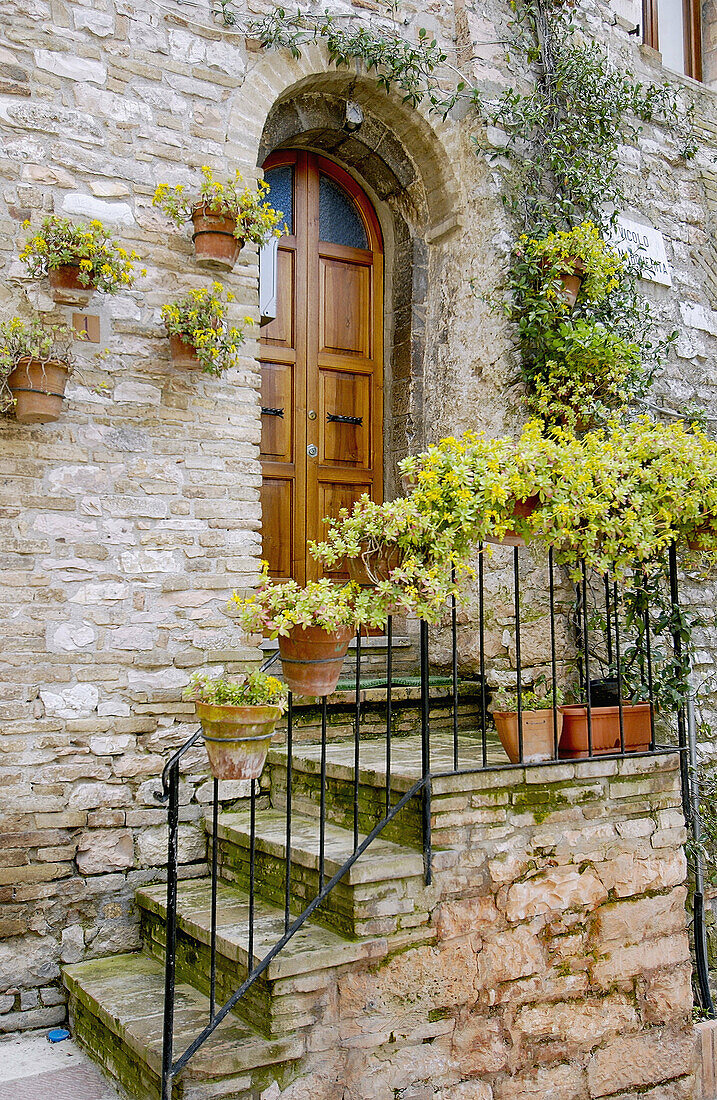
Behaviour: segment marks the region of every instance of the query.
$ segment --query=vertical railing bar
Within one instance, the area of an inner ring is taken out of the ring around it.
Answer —
[[[623,709],[622,686],[622,674],[620,640],[619,613],[618,590],[617,580],[614,580],[613,585],[614,608],[615,650],[617,673],[618,701],[620,737],[620,750],[621,754],[625,754],[624,716]]]
[[[481,728],[482,762],[483,769],[487,767],[487,733],[486,728],[487,694],[486,689],[484,644],[485,640],[484,599],[484,546],[481,542],[479,549],[479,632],[480,654],[481,702]]]
[[[323,890],[324,880],[325,841],[326,787],[327,710],[327,696],[322,696],[321,725],[321,753],[320,776],[320,810],[319,833],[319,893]]]
[[[682,639],[675,619],[679,611],[679,594],[676,545],[673,541],[669,548],[669,569],[671,610],[673,650],[681,683],[684,679]],[[682,751],[680,757],[683,811],[686,820],[690,820],[691,808],[689,768],[687,758],[687,753]],[[685,749],[687,745],[684,704],[677,709],[678,743],[680,748]]]
[[[585,561],[582,561],[582,582],[581,586],[582,608],[583,638],[584,674],[586,697],[587,728],[588,740],[588,757],[592,758],[593,752],[592,708],[590,680],[588,623],[587,606],[587,586]]]
[[[250,807],[250,852],[249,885],[248,942],[248,954],[247,975],[251,974],[254,966],[254,933],[255,911],[255,861],[256,839],[256,780],[252,779],[251,784]]]
[[[168,839],[166,913],[165,979],[164,998],[162,1064],[162,1100],[171,1100],[172,1083],[174,1003],[176,968],[176,931],[179,795],[179,761],[171,767],[169,774]]]
[[[644,616],[648,685],[648,693],[650,709],[650,750],[654,752],[655,744],[654,711],[652,654],[650,633],[651,628],[649,602],[646,597]]]
[[[514,594],[515,622],[516,664],[517,706],[518,730],[519,762],[523,764],[524,758],[522,698],[521,638],[520,633],[520,605],[519,582],[519,549],[516,545],[513,550]]]
[[[606,623],[607,662],[609,669],[612,665],[613,657],[611,620],[610,587],[609,576],[606,572],[604,576],[605,599]]]
[[[216,776],[213,781],[212,851],[211,872],[211,921],[210,944],[210,1002],[209,1015],[210,1023],[213,1018],[215,1009],[216,981],[216,950],[217,916],[218,866],[218,813],[219,799],[218,795],[219,785]]]
[[[458,770],[459,762],[458,725],[458,668],[457,645],[457,604],[455,592],[451,596],[451,623],[452,645],[452,681],[453,703],[453,757],[454,769]],[[451,581],[455,586],[455,567],[451,571]]]
[[[391,756],[392,716],[392,672],[393,656],[392,652],[393,622],[392,615],[387,616],[387,649],[386,672],[387,683],[386,702],[386,794],[385,811],[387,816],[390,810],[391,790]]]
[[[284,922],[285,933],[289,931],[290,919],[291,871],[292,806],[293,766],[292,758],[293,748],[293,697],[292,692],[288,692],[287,721],[287,756],[286,803],[285,872],[285,889]]]
[[[421,684],[421,728],[423,789],[422,796],[422,825],[425,877],[425,881],[428,886],[432,881],[431,801],[430,762],[429,668],[428,653],[428,624],[423,618],[420,622],[420,662]]]
[[[549,598],[551,633],[551,666],[553,705],[553,732],[554,758],[558,760],[559,752],[557,694],[557,671],[555,625],[554,575],[554,565],[553,546],[549,547]]]
[[[355,703],[354,757],[353,811],[353,826],[354,852],[359,847],[359,782],[360,760],[360,732],[361,710],[360,687],[361,645],[361,628],[358,627],[356,637]]]

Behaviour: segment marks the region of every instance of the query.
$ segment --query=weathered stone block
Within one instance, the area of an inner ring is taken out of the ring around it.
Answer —
[[[695,1065],[694,1037],[691,1029],[677,1032],[658,1028],[636,1035],[617,1038],[609,1042],[592,1056],[588,1069],[589,1095],[595,1099],[628,1089],[640,1089],[691,1073]]]

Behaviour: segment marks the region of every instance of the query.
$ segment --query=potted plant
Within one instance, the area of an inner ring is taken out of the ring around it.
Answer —
[[[526,403],[530,411],[548,424],[561,424],[573,431],[581,431],[606,421],[615,407],[626,405],[639,387],[643,375],[640,345],[625,340],[598,321],[576,318],[563,321],[544,333],[542,353],[544,359],[540,370],[536,372]]]
[[[239,349],[245,341],[244,329],[227,323],[228,304],[236,300],[234,295],[215,281],[210,289],[202,288],[191,290],[181,298],[162,306],[161,313],[169,338],[170,352],[173,364],[188,369],[200,368],[206,373],[218,375],[236,364]],[[244,317],[244,324],[253,325],[252,317]]]
[[[113,239],[100,221],[94,220],[88,224],[74,223],[67,219],[52,214],[44,219],[39,231],[27,239],[19,255],[33,278],[49,277],[51,295],[56,302],[77,305],[87,304],[95,290],[110,294],[132,287],[135,280],[134,262],[140,259],[136,252],[124,249]]]
[[[73,341],[79,335],[65,324],[44,325],[37,319],[26,322],[16,316],[0,323],[0,377],[6,396],[6,406],[13,405],[16,419],[23,423],[38,423],[55,421],[59,418],[67,380],[73,366],[71,350]]]
[[[212,772],[215,778],[222,780],[254,780],[261,776],[276,724],[287,705],[286,687],[281,681],[260,671],[253,671],[234,680],[223,675],[214,679],[206,672],[199,672],[194,675],[184,693],[186,699],[194,701],[197,715],[200,720]]]
[[[386,602],[374,592],[362,590],[352,583],[339,587],[327,579],[311,582],[302,588],[294,580],[274,585],[269,579],[267,563],[263,563],[261,578],[256,592],[246,598],[232,596],[240,624],[248,633],[261,633],[278,638],[284,678],[293,693],[311,696],[327,696],[335,690],[350,640],[361,625],[382,626],[386,620]]]
[[[286,228],[281,225],[282,213],[276,210],[265,200],[270,186],[262,179],[254,189],[244,184],[242,174],[237,170],[234,177],[225,184],[215,180],[211,168],[204,166],[201,170],[203,178],[197,193],[190,194],[184,186],[161,183],[155,191],[153,202],[180,228],[190,219],[193,224],[193,238],[196,262],[202,266],[231,270],[234,266],[242,247],[249,241],[261,247],[273,237],[280,237]]]
[[[626,752],[646,752],[650,747],[652,732],[652,705],[645,700],[643,692],[638,692],[633,696],[627,696],[622,705],[590,706],[590,721],[593,754],[599,755],[621,751],[620,708],[622,712],[624,748]],[[559,748],[560,758],[585,758],[588,754],[588,708],[585,699],[578,703],[561,705],[560,710],[563,717],[563,725]]]
[[[518,714],[518,692],[501,689],[493,694],[491,704],[494,722],[502,745],[512,763],[528,763],[555,758],[562,729],[563,717],[556,705],[562,702],[562,691],[555,694],[542,680],[535,683],[532,690],[522,689],[520,696],[521,708],[520,721]],[[521,762],[520,747],[520,732],[521,724],[523,753]]]
[[[601,302],[619,287],[626,265],[619,253],[606,242],[598,227],[592,221],[585,221],[572,229],[550,233],[541,239],[520,238],[517,251],[536,267],[536,277],[545,285],[548,297],[553,297],[564,310],[573,308],[579,293],[586,302],[594,304]]]
[[[371,586],[376,594],[384,600],[387,614],[407,613],[432,621],[440,615],[450,595],[459,593],[451,574],[459,576],[466,571],[466,565],[454,551],[451,531],[443,524],[440,516],[431,512],[421,513],[416,507],[412,496],[379,504],[364,495],[354,505],[352,510],[341,509],[337,516],[326,520],[328,527],[326,541],[309,545],[310,552],[329,572],[347,568],[350,579],[360,586]]]

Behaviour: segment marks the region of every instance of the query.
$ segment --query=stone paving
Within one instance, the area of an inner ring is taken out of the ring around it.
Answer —
[[[51,1045],[44,1030],[0,1041],[0,1100],[88,1100],[120,1100],[120,1094],[108,1083],[95,1066],[71,1039]]]

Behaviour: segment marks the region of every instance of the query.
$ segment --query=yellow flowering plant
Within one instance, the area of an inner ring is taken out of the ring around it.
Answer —
[[[283,713],[288,703],[288,694],[286,685],[276,677],[256,670],[231,679],[225,675],[212,677],[208,671],[199,671],[193,675],[183,694],[185,700],[220,706],[238,706],[242,707],[265,706],[278,706]]]
[[[246,340],[244,328],[228,324],[228,304],[236,300],[234,294],[224,289],[221,283],[213,282],[211,289],[199,288],[190,290],[184,297],[162,306],[161,316],[169,335],[177,335],[194,347],[202,368],[206,373],[218,375],[236,364],[240,347]],[[252,317],[244,317],[244,326],[253,324]]]
[[[85,287],[91,286],[103,293],[112,294],[132,287],[136,277],[134,264],[141,259],[134,250],[127,250],[114,240],[100,221],[94,220],[87,225],[54,215],[45,217],[38,232],[28,237],[19,255],[33,278],[43,278],[51,271],[67,265],[78,267],[78,281]],[[31,223],[25,222],[24,227],[29,228]]]
[[[292,580],[277,585],[270,580],[267,562],[262,562],[262,570],[258,587],[249,597],[241,597],[235,591],[230,602],[238,612],[237,617],[240,624],[247,633],[287,636],[295,625],[318,627],[332,632],[341,627],[358,628],[363,625],[378,627],[385,625],[387,614],[385,600],[372,590],[363,590],[356,584],[338,585],[327,579],[311,582],[304,587]]]
[[[599,228],[592,221],[585,221],[571,229],[550,233],[538,240],[524,235],[519,240],[518,250],[535,265],[536,273],[545,286],[547,296],[552,299],[558,309],[567,309],[559,277],[577,272],[583,277],[579,293],[582,300],[592,303],[600,303],[618,289],[626,269],[625,261],[616,250],[607,243]]]
[[[280,237],[287,229],[282,223],[283,214],[273,208],[266,198],[270,188],[268,183],[260,179],[255,189],[245,184],[241,173],[237,170],[234,177],[223,183],[215,179],[211,168],[204,166],[201,170],[203,178],[197,192],[191,193],[182,183],[174,187],[162,182],[156,189],[152,203],[161,209],[179,227],[191,219],[193,214],[200,210],[232,218],[236,221],[234,237],[243,242],[250,241],[260,247],[267,243],[272,237]]]
[[[75,339],[80,339],[85,336],[63,323],[57,324],[46,324],[35,318],[29,322],[17,317],[12,317],[0,322],[0,409],[9,409],[13,399],[7,385],[7,379],[21,360],[29,358],[44,363],[55,361],[63,362],[71,374],[74,365],[72,346]]]

